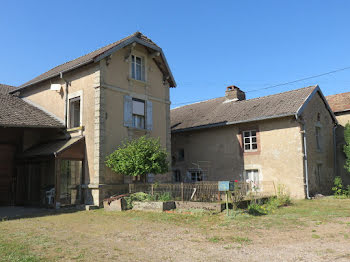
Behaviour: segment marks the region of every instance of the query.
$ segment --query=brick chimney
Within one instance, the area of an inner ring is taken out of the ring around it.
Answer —
[[[226,99],[231,100],[238,101],[245,100],[246,98],[245,93],[236,86],[232,85],[233,86],[228,86],[225,93]]]

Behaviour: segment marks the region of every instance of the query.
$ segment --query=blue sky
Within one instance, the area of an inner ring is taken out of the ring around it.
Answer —
[[[223,96],[226,86],[235,84],[245,91],[254,90],[350,66],[350,14],[350,1],[344,0],[324,1],[326,0],[254,1],[244,0],[238,1],[131,1],[30,1],[2,0],[0,20],[1,45],[0,83],[19,85],[55,66],[80,56],[126,36],[138,30],[145,34],[162,47],[179,87],[171,90],[172,107],[184,103]],[[325,95],[350,91],[350,69],[345,71],[274,88],[247,93],[248,98],[263,96],[315,84],[319,84]]]

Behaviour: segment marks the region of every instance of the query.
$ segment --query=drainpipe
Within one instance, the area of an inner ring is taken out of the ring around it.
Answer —
[[[304,121],[299,119],[298,116],[299,115],[295,115],[297,122],[299,122],[301,124],[302,130],[301,132],[303,137],[303,145],[304,163],[305,180],[306,190],[306,195],[307,199],[311,199],[309,194],[309,190],[308,173],[308,162],[306,140],[306,125]]]
[[[65,110],[64,115],[65,127],[68,128],[68,83],[69,85],[68,81],[63,78],[63,74],[64,73],[60,72],[60,78],[64,80],[65,82]]]

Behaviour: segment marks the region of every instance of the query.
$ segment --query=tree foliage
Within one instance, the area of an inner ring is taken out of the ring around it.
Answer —
[[[350,171],[350,125],[348,122],[345,126],[344,133],[344,137],[345,143],[344,148],[344,152],[346,156],[345,168],[349,173]]]
[[[115,173],[131,176],[144,175],[152,173],[153,174],[163,174],[167,172],[169,164],[167,158],[167,152],[161,147],[159,139],[151,138],[143,136],[138,139],[132,140],[124,143],[115,151],[108,156],[106,161],[106,165],[112,169]]]

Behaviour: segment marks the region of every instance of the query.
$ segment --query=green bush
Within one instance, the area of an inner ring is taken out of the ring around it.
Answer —
[[[133,140],[122,144],[119,148],[109,155],[106,159],[106,166],[110,168],[115,172],[119,174],[130,176],[134,176],[150,174],[163,174],[167,172],[169,164],[167,157],[167,153],[165,149],[161,147],[159,139],[151,138],[143,136],[138,139]]]
[[[262,205],[260,205],[256,203],[252,203],[248,206],[247,210],[250,215],[258,216],[265,215],[269,212],[268,211],[266,207]]]
[[[127,207],[128,209],[132,209],[133,208],[133,204],[131,204],[135,201],[139,201],[143,202],[150,201],[159,201],[164,202],[172,200],[172,197],[170,193],[169,192],[161,193],[157,193],[153,194],[153,195],[142,192],[138,192],[136,193],[131,194],[127,197],[125,197],[125,199],[127,203]]]
[[[350,185],[349,185],[345,188],[343,184],[342,180],[338,175],[334,180],[334,186],[332,188],[333,193],[336,198],[350,198]]]

